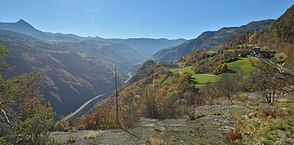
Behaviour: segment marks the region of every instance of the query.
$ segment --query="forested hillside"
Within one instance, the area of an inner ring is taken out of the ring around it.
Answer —
[[[189,40],[182,44],[178,46],[172,48],[161,50],[154,54],[154,58],[159,61],[166,62],[171,62],[175,61],[180,58],[191,53],[196,50],[206,50],[210,48],[212,48],[225,42],[235,37],[241,33],[247,33],[256,31],[268,28],[274,20],[264,20],[262,21],[258,21],[249,23],[245,25],[238,27],[227,27],[220,29],[217,31],[210,31],[204,32],[196,38],[194,39]]]
[[[6,58],[6,63],[12,65],[14,69],[5,72],[4,76],[8,77],[33,72],[38,73],[41,77],[41,88],[44,95],[44,101],[51,101],[53,107],[56,112],[58,117],[66,115],[78,108],[82,104],[98,95],[112,91],[113,87],[113,69],[115,63],[118,67],[118,72],[121,84],[128,79],[129,75],[136,71],[136,66],[152,55],[144,53],[147,51],[151,53],[161,49],[181,43],[183,40],[174,41],[165,39],[161,40],[157,39],[133,39],[128,40],[120,39],[107,40],[99,37],[81,37],[70,34],[55,33],[43,32],[35,28],[24,20],[21,20],[15,23],[0,23],[0,43],[10,50]],[[142,41],[146,41],[143,45]]]

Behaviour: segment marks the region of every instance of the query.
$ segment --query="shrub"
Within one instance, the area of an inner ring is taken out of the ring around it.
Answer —
[[[226,138],[228,142],[233,143],[237,141],[237,140],[241,140],[242,138],[242,134],[240,133],[241,132],[235,129],[231,129],[226,135]]]
[[[122,128],[120,127],[127,128],[131,128],[136,126],[136,122],[137,122],[139,118],[135,109],[131,106],[127,106],[125,105],[121,106],[118,117],[118,121],[116,117],[116,112],[115,108],[110,106],[104,105],[100,106],[99,106],[89,113],[82,117],[78,125],[80,129],[107,129]]]
[[[119,128],[119,125],[116,119],[115,109],[111,107],[105,106],[100,106],[88,114],[82,117],[80,124],[80,128],[83,129],[106,129],[115,128]]]
[[[229,71],[228,67],[226,63],[224,63],[219,65],[213,70],[214,75],[215,74],[216,75],[224,73]]]
[[[54,126],[54,130],[61,131],[65,131],[65,128],[69,126],[69,122],[65,121],[60,121],[56,122]]]
[[[76,143],[76,139],[72,136],[69,136],[67,140],[67,143],[71,144]]]

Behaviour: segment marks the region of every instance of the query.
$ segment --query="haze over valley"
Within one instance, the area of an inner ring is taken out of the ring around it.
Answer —
[[[45,101],[51,101],[54,109],[58,115],[66,115],[72,112],[85,102],[96,96],[113,90],[113,70],[114,64],[117,64],[120,77],[120,85],[129,77],[128,73],[134,74],[138,66],[146,60],[152,58],[152,54],[162,49],[166,49],[170,47],[178,45],[185,41],[184,39],[171,40],[165,39],[134,38],[130,39],[105,39],[98,37],[81,37],[71,34],[67,34],[43,32],[34,28],[31,24],[23,20],[20,20],[14,23],[0,23],[0,41],[7,47],[11,48],[10,52],[7,57],[7,62],[16,68],[6,75],[19,75],[25,73],[36,72],[42,76],[41,85],[44,95]]]
[[[129,145],[138,144],[156,145],[189,144],[294,144],[294,4],[293,0],[278,1],[270,0],[187,1],[145,0],[140,1],[130,0],[121,1],[111,0],[88,1],[76,0],[27,1],[3,0],[0,12],[0,144],[40,145],[91,144]]]

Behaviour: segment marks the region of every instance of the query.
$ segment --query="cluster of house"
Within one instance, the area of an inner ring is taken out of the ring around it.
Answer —
[[[255,47],[251,49],[252,53],[251,56],[255,57],[266,58],[270,58],[274,57],[274,56],[277,52],[275,51],[271,51],[263,50],[259,47]]]
[[[265,58],[269,58],[274,57],[274,55],[278,52],[274,51],[264,50],[260,47],[256,47],[255,45],[251,44],[244,44],[240,45],[237,45],[237,49],[248,48],[246,49],[250,50],[250,54],[247,56],[256,57]]]

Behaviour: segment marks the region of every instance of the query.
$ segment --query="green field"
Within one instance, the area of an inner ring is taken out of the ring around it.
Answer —
[[[200,87],[205,86],[207,84],[217,82],[217,80],[221,78],[221,75],[217,75],[216,77],[216,75],[206,74],[195,74],[193,70],[193,67],[191,66],[186,66],[188,67],[174,68],[170,69],[171,72],[176,73],[182,74],[183,73],[188,73],[192,74],[192,77],[195,82],[196,82],[195,86]]]
[[[195,86],[200,87],[204,86],[207,84],[213,83],[218,81],[222,76],[222,75],[201,74],[195,74],[192,66],[188,66],[184,67],[176,68],[171,68],[170,71],[174,73],[178,73],[180,74],[184,73],[188,73],[192,74],[192,77],[195,82],[196,82]],[[253,71],[254,67],[253,67],[251,62],[255,60],[255,58],[239,58],[239,60],[232,62],[231,62],[227,64],[229,69],[239,74],[246,75],[248,75]]]
[[[239,58],[240,60],[234,62],[228,63],[228,68],[233,71],[243,75],[248,75],[253,71],[254,67],[252,65],[252,61],[254,61],[257,59],[253,58]]]
[[[191,66],[185,66],[187,67],[174,68],[170,69],[171,72],[176,73],[181,73],[179,74],[183,73],[188,72],[186,73],[194,74],[193,67]]]
[[[197,87],[201,87],[206,85],[207,84],[214,83],[218,81],[222,76],[223,75],[215,75],[217,76],[206,74],[193,74],[192,77],[195,82],[196,82],[195,86]]]

